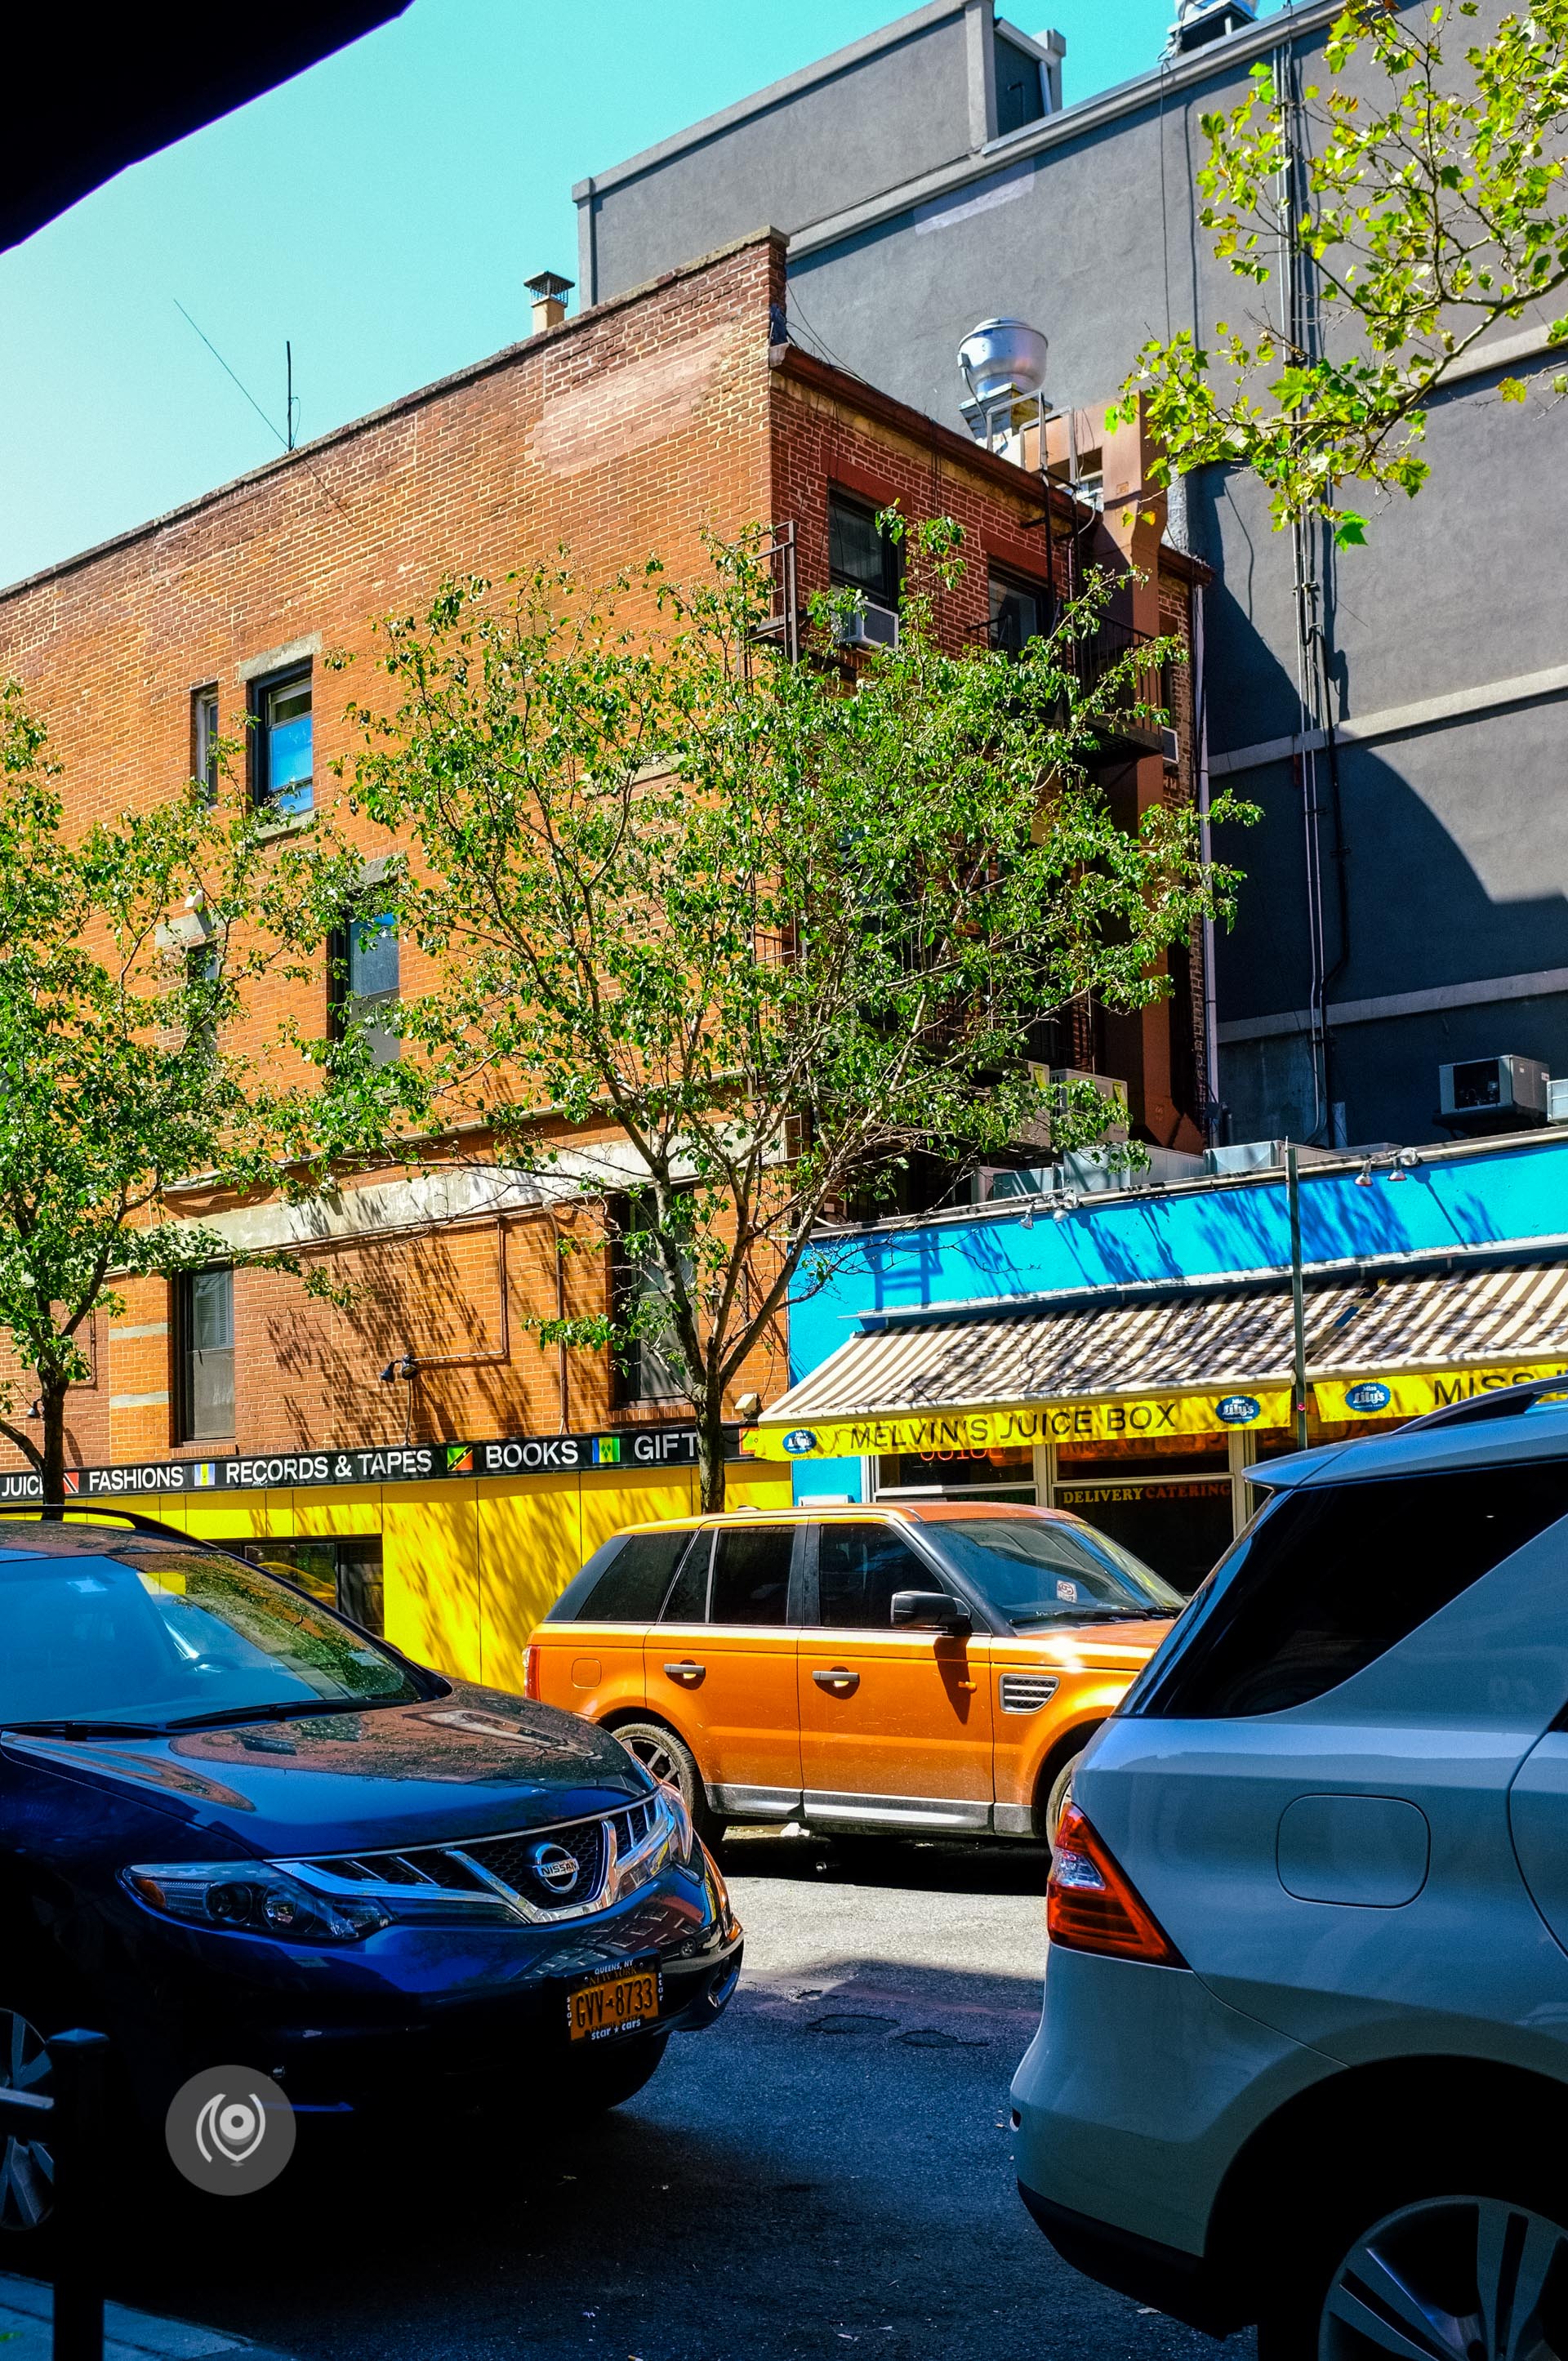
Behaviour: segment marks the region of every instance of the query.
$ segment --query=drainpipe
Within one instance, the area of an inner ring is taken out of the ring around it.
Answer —
[[[1197,744],[1197,797],[1200,824],[1201,857],[1207,870],[1212,862],[1211,793],[1207,729],[1203,590],[1201,583],[1193,588],[1190,609],[1191,660]],[[1210,915],[1202,922],[1201,947],[1205,1075],[1205,1137],[1209,1147],[1220,1146],[1221,1113],[1214,921]]]

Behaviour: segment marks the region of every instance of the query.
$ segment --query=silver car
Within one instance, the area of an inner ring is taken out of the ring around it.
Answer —
[[[1270,1497],[1081,1760],[1048,1892],[1050,1949],[1041,2026],[1013,2084],[1020,2193],[1058,2251],[1098,2279],[1218,2334],[1255,2321],[1266,2361],[1542,2361],[1568,2356],[1568,1385],[1562,1379],[1479,1396],[1385,1437],[1332,1446],[1259,1468]]]

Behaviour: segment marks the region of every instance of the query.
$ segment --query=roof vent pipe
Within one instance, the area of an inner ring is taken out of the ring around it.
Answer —
[[[1167,60],[1179,58],[1255,25],[1256,18],[1255,0],[1179,0],[1177,21],[1170,27],[1164,55]]]
[[[573,289],[575,282],[556,273],[545,270],[526,281],[525,285],[532,298],[532,317],[531,333],[537,334],[560,324],[565,318],[565,297]]]

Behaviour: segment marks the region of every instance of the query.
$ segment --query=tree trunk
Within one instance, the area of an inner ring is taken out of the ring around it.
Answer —
[[[726,1475],[721,1391],[716,1387],[708,1389],[696,1406],[697,1452],[700,1483],[700,1506],[703,1512],[722,1511],[726,1504]]]
[[[65,1496],[64,1477],[65,1461],[64,1420],[66,1388],[62,1383],[52,1388],[46,1383],[40,1387],[40,1406],[43,1430],[42,1449],[42,1474],[43,1519],[59,1520]]]

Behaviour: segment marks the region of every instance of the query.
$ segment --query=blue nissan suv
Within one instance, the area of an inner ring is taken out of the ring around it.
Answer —
[[[150,2127],[185,2079],[205,2066],[248,2064],[278,2081],[300,2114],[353,2115],[499,2103],[524,2078],[569,2111],[615,2106],[647,2082],[672,2033],[714,2023],[739,1981],[742,1930],[677,1794],[655,1783],[615,1740],[568,1713],[436,1675],[261,1567],[128,1513],[93,1510],[55,1521],[0,1521],[0,2084],[48,2089],[49,2036],[77,2023],[109,2034],[129,2101]],[[46,2147],[12,2137],[0,2164],[0,2226],[28,2228],[48,2212],[50,2162]]]

